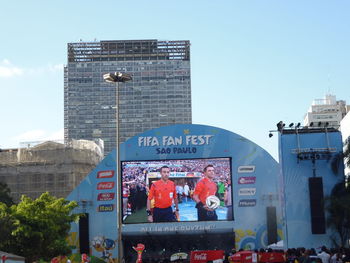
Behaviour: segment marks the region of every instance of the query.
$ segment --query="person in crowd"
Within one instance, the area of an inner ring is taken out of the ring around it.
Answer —
[[[125,216],[127,214],[128,200],[130,192],[129,189],[128,185],[125,183],[123,183],[123,216]]]
[[[343,257],[342,258],[342,262],[346,263],[348,262],[350,263],[350,250],[349,248],[345,248]]]
[[[233,215],[232,198],[232,194],[231,181],[232,180],[228,179],[228,182],[224,196],[224,203],[227,208],[227,220],[231,220],[233,219]]]
[[[322,261],[322,263],[329,263],[330,261],[330,254],[329,254],[327,249],[326,246],[322,246],[321,248],[321,252],[318,254],[317,255]]]
[[[183,186],[181,184],[177,184],[179,185],[176,185],[176,191],[179,204],[180,203],[182,203],[182,197],[184,190]]]
[[[184,192],[185,202],[189,201],[188,200],[189,195],[190,197],[190,188],[187,182],[186,182],[184,186]]]

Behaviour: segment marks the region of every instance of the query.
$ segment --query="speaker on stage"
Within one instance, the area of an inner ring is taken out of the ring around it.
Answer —
[[[322,177],[312,177],[310,178],[309,179],[309,192],[310,200],[311,222],[311,226],[312,234],[325,234],[326,232],[326,224],[324,208],[323,182]]]
[[[90,254],[89,245],[89,215],[90,214],[86,213],[82,215],[81,215],[79,219],[79,238],[80,250],[80,254],[86,253],[84,254]]]
[[[268,206],[270,207],[266,207],[266,212],[267,230],[267,234],[268,244],[272,244],[277,242],[277,222],[276,211],[276,207],[272,206]]]

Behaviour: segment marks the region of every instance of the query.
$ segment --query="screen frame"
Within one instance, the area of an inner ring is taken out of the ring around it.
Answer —
[[[232,156],[224,156],[222,157],[210,157],[182,158],[160,159],[133,160],[120,160],[120,178],[118,178],[119,182],[120,206],[121,210],[118,216],[120,216],[122,224],[125,225],[146,224],[146,225],[150,224],[173,223],[177,224],[180,223],[187,223],[210,222],[233,222],[235,219],[234,212],[233,195],[234,197],[233,190],[233,185],[234,179],[233,181]],[[175,161],[198,160],[208,160],[208,162],[215,160],[219,160],[220,159],[226,159],[229,163],[230,174],[229,177],[231,181],[231,202],[232,218],[223,220],[211,221],[200,221],[196,220],[168,222],[139,222],[125,223],[123,209],[123,170],[124,172],[123,165],[124,163],[141,162],[168,162]]]

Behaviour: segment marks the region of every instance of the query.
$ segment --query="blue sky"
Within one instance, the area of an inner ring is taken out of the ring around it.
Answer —
[[[18,147],[20,142],[63,138],[63,66],[66,62],[66,47],[68,42],[127,39],[191,40],[192,101],[193,123],[216,126],[239,134],[257,143],[277,158],[277,137],[268,138],[268,131],[275,129],[277,121],[301,122],[312,101],[330,93],[350,103],[349,89],[350,83],[350,1],[299,0],[289,1],[248,1],[223,0],[219,1],[196,0],[102,1],[61,0],[57,1],[0,1],[0,48],[0,148]]]

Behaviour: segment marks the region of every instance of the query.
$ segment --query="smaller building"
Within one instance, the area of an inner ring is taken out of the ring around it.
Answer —
[[[0,153],[0,182],[6,183],[9,187],[11,191],[11,195],[16,203],[18,202],[23,194],[32,198],[36,198],[46,191],[57,197],[66,197],[81,181],[103,158],[103,149],[93,141],[81,140],[72,140],[65,144],[51,141],[42,142],[32,147],[29,143],[26,148],[12,149],[3,149]]]
[[[344,118],[348,110],[345,100],[336,100],[336,96],[328,94],[322,99],[315,99],[309,109],[304,118],[304,126],[313,126],[324,127],[324,126],[336,128],[338,129],[340,125],[340,121]]]

